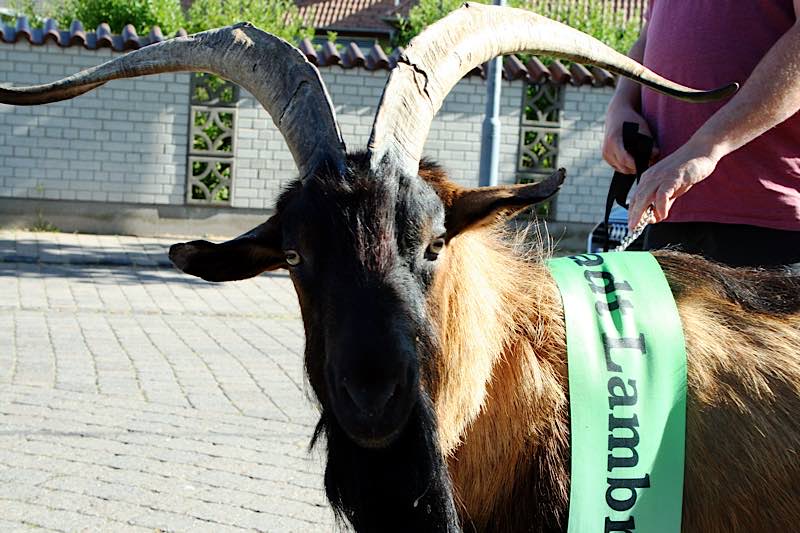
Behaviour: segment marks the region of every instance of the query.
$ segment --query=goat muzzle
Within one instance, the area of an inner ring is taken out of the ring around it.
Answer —
[[[397,361],[390,365],[385,365],[381,372],[365,372],[358,369],[344,373],[329,370],[330,399],[333,412],[338,423],[348,436],[358,445],[367,448],[382,448],[388,446],[403,430],[418,399],[419,383],[418,372],[410,357],[401,361]]]

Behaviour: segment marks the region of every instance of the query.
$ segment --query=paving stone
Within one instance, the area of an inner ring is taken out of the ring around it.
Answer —
[[[335,523],[324,496],[321,459],[306,450],[319,414],[308,399],[302,359],[303,333],[296,299],[288,276],[272,275],[230,284],[207,284],[166,267],[169,240],[0,231],[0,344],[0,531],[271,531],[334,531]]]

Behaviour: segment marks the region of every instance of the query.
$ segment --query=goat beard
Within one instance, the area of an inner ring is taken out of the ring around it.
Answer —
[[[338,520],[348,520],[357,532],[421,532],[453,533],[461,531],[455,507],[452,484],[438,442],[436,420],[431,401],[423,390],[403,431],[388,447],[380,449],[359,448],[342,430],[330,412],[323,412],[312,441],[312,447],[320,435],[325,435],[327,443],[327,462],[325,474],[326,493]]]

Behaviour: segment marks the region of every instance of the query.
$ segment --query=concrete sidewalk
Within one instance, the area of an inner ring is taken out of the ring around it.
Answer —
[[[318,452],[307,452],[317,415],[302,370],[303,331],[295,295],[288,276],[277,274],[229,284],[212,284],[181,274],[167,265],[166,250],[173,240],[14,231],[0,233],[0,531],[39,528],[60,531],[331,531],[336,529],[322,490],[322,462]]]

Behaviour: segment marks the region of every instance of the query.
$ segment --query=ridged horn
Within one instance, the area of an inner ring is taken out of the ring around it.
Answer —
[[[68,77],[48,84],[24,87],[0,86],[0,103],[19,105],[39,105],[69,99],[87,92],[111,80],[178,71],[202,71],[219,75],[236,83],[250,91],[266,110],[284,137],[303,179],[324,164],[339,169],[344,168],[345,148],[330,98],[317,69],[292,45],[247,23],[239,24],[168,40],[139,49]]]
[[[434,116],[455,84],[472,69],[499,55],[526,52],[551,55],[605,68],[670,96],[694,102],[701,102],[725,98],[739,89],[736,83],[709,91],[696,90],[667,80],[594,38],[565,25],[529,11],[505,7],[466,3],[415,37],[400,58],[385,87],[370,137],[369,148],[372,168],[376,170],[386,163],[407,175],[416,175],[424,144]]]

